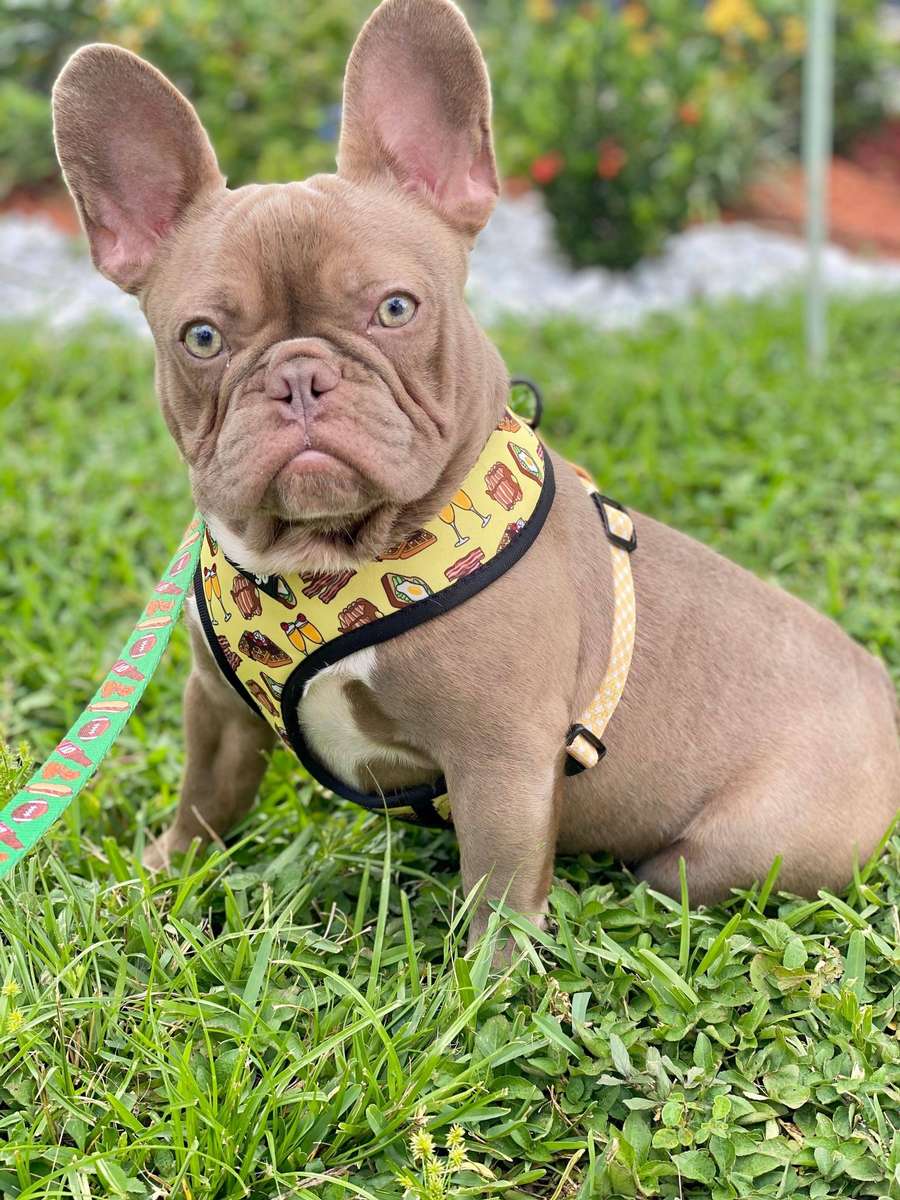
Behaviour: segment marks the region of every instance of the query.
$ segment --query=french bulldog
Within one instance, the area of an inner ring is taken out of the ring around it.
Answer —
[[[228,188],[193,107],[152,65],[115,45],[86,45],[68,61],[54,88],[57,153],[100,272],[139,299],[155,339],[157,388],[164,418],[187,465],[196,503],[229,559],[256,573],[351,570],[416,530],[450,500],[505,411],[508,371],[463,299],[469,251],[498,199],[488,71],[464,16],[450,0],[383,0],[358,36],[346,69],[337,172],[294,183]],[[634,514],[639,549],[631,556],[638,616],[632,671],[605,738],[610,752],[598,766],[570,778],[564,772],[566,731],[591,698],[607,666],[613,608],[610,557],[596,511],[574,470],[550,451],[555,470],[556,496],[539,536],[515,566],[453,611],[345,660],[315,678],[300,701],[299,719],[319,758],[343,781],[391,789],[445,775],[466,891],[485,880],[473,937],[497,897],[538,924],[544,919],[555,854],[609,850],[656,890],[679,895],[679,859],[684,858],[692,903],[711,903],[765,876],[777,854],[783,857],[779,886],[802,896],[847,884],[855,859],[870,856],[900,806],[896,695],[883,665],[813,609],[647,515]],[[192,619],[194,663],[185,691],[186,771],[175,821],[146,854],[155,869],[192,841],[222,836],[252,805],[274,736],[225,682]]]

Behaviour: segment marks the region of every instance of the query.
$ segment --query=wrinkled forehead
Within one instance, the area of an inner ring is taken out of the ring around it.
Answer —
[[[178,232],[147,296],[147,315],[221,312],[254,322],[307,310],[339,318],[383,289],[406,289],[420,297],[439,298],[460,293],[465,280],[465,247],[429,210],[389,188],[354,185],[333,176],[319,176],[302,183],[251,186],[225,193],[209,210],[196,216]]]

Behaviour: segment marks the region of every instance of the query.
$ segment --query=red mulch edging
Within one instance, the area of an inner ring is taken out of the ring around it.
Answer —
[[[837,157],[832,160],[829,176],[829,239],[854,252],[900,258],[900,153],[888,167],[885,151],[891,143],[872,134],[872,140],[853,148],[860,161]],[[748,188],[742,201],[731,215],[786,232],[803,235],[806,217],[805,178],[801,165],[795,164],[759,180]]]
[[[34,189],[16,188],[4,199],[0,202],[0,215],[12,214],[32,218],[42,218],[47,220],[63,233],[71,235],[80,233],[80,225],[74,205],[67,191],[62,188],[46,188]]]

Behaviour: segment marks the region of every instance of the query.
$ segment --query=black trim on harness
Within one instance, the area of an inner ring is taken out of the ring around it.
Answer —
[[[321,671],[357,651],[376,645],[443,614],[477,594],[512,566],[527,551],[538,535],[550,510],[555,493],[554,473],[549,455],[544,454],[545,475],[540,497],[524,528],[500,551],[480,568],[436,594],[335,638],[314,651],[295,668],[285,683],[281,698],[281,715],[289,743],[304,767],[322,785],[342,797],[376,812],[411,806],[419,823],[440,827],[448,825],[434,810],[433,801],[446,794],[446,784],[442,776],[433,782],[379,795],[371,795],[358,791],[335,776],[315,757],[304,736],[299,720],[298,708],[307,684]],[[201,569],[199,565],[194,581],[198,612],[207,640],[223,674],[257,716],[264,720],[256,704],[228,663],[211,622],[203,593]]]

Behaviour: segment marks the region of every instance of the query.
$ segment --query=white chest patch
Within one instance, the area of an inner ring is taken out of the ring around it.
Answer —
[[[402,765],[428,767],[424,759],[374,739],[358,725],[344,686],[351,681],[358,681],[371,686],[375,664],[376,648],[370,647],[354,653],[318,673],[309,683],[298,706],[298,716],[305,738],[314,754],[336,777],[356,788],[368,793],[377,792],[371,764],[389,762]]]

